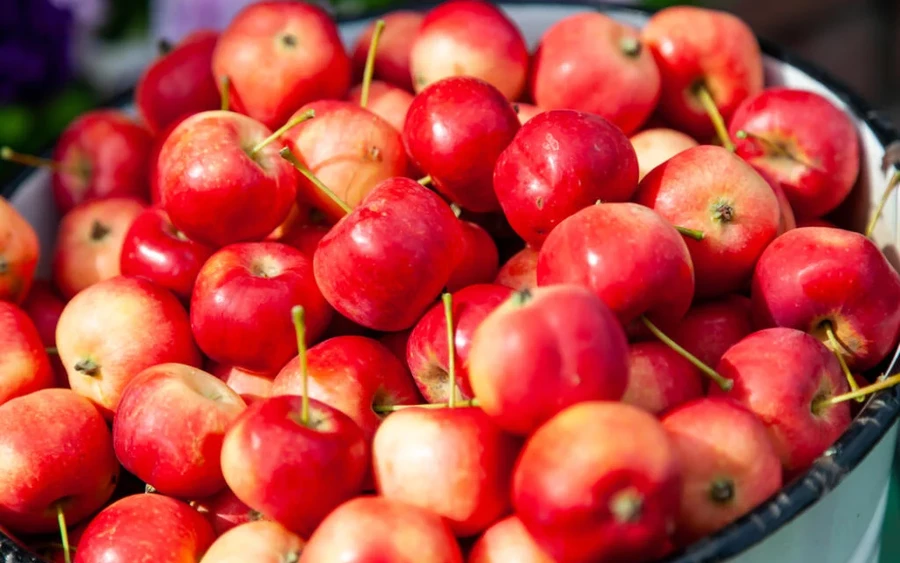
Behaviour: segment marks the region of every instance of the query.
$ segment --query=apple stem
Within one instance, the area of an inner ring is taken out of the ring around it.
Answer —
[[[781,157],[802,165],[821,171],[817,166],[794,154],[783,146],[771,140],[764,136],[744,130],[738,130],[735,135],[738,139],[744,140],[749,139],[755,141],[764,147],[769,151]]]
[[[619,42],[619,47],[623,54],[631,58],[635,58],[641,54],[642,46],[639,37],[635,36],[623,36]]]
[[[702,241],[704,239],[704,235],[703,231],[691,229],[679,226],[675,226],[676,230],[683,235],[691,238],[698,241]]]
[[[710,367],[679,345],[673,340],[662,332],[657,326],[644,315],[642,315],[641,320],[646,327],[661,341],[678,353],[718,384],[723,391],[729,391],[733,386],[733,381],[722,376]]]
[[[289,162],[305,177],[311,182],[334,203],[342,209],[345,213],[349,213],[352,209],[322,182],[292,153],[288,147],[285,147],[279,152],[280,156]]]
[[[451,210],[458,219],[461,215],[463,210],[460,206],[454,203],[450,203],[450,208]]]
[[[432,182],[432,177],[429,175],[426,176],[417,180],[418,183],[424,186],[429,186]]]
[[[871,238],[873,232],[888,200],[900,181],[900,171],[895,171],[891,177],[884,191],[876,209],[867,226],[865,232],[866,237]]]
[[[64,554],[65,563],[71,563],[71,551],[69,543],[68,535],[64,512],[62,505],[58,503],[56,506],[58,522],[61,538]]]
[[[301,422],[305,425],[309,425],[309,404],[308,381],[308,368],[306,338],[305,311],[303,307],[298,305],[293,307],[291,312],[297,339],[298,353],[298,357],[300,365],[301,387]]]
[[[447,332],[448,358],[448,367],[449,395],[447,408],[456,408],[456,377],[455,356],[456,352],[455,347],[455,333],[453,321],[453,307],[452,295],[448,292],[443,294],[442,298],[445,316]]]
[[[368,103],[370,88],[374,72],[374,68],[377,46],[385,26],[385,22],[382,18],[376,21],[367,55],[361,89],[360,104],[362,108],[366,108]]]
[[[58,355],[58,349],[55,347],[47,347],[46,346],[45,351],[48,355]]]
[[[826,321],[823,325],[829,343],[829,347],[836,357],[838,361],[851,390],[854,392],[860,389],[854,378],[844,358],[843,352],[844,348],[834,333],[833,326],[831,322]],[[863,402],[864,398],[860,397],[857,402]]]
[[[221,77],[220,82],[220,97],[221,95],[220,109],[223,111],[230,111],[230,90],[231,82],[230,77],[226,75]]]
[[[163,56],[167,54],[172,51],[173,47],[172,43],[166,39],[160,39],[157,43],[157,48],[159,56]]]
[[[429,403],[406,405],[377,405],[373,406],[373,410],[379,414],[384,414],[412,408],[437,409],[447,408],[450,406],[448,402],[440,403]],[[466,400],[456,401],[454,408],[461,408],[465,407],[476,408],[481,406],[476,398]]]
[[[819,406],[826,405],[834,405],[843,402],[855,399],[863,398],[876,392],[890,388],[900,383],[900,374],[897,374],[883,379],[877,382],[847,393],[819,401],[814,405],[814,409]]]
[[[718,137],[723,147],[734,153],[735,147],[730,137],[723,118],[711,94],[705,84],[701,82],[695,85],[693,90],[699,101],[709,116]]]
[[[265,139],[261,141],[250,150],[249,155],[253,159],[258,153],[258,152],[292,128],[301,123],[315,117],[315,113],[314,109],[310,109],[298,116],[290,120],[285,124]]]
[[[17,152],[7,146],[3,146],[0,150],[0,160],[12,162],[25,166],[37,168],[47,168],[57,173],[69,172],[70,173],[77,173],[78,171],[74,169],[66,167],[62,163],[49,159],[27,154]]]

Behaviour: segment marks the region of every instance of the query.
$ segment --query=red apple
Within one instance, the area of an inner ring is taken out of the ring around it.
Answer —
[[[642,180],[634,200],[651,208],[674,225],[703,233],[702,240],[685,237],[695,272],[696,292],[699,297],[714,297],[743,289],[748,285],[757,261],[762,253],[778,233],[781,219],[781,211],[778,200],[770,185],[747,164],[724,148],[706,145],[686,150],[657,167]]]
[[[410,65],[414,87],[418,93],[433,83],[449,77],[465,75],[481,79],[493,84],[508,100],[517,100],[525,88],[529,62],[529,53],[522,34],[513,22],[497,7],[488,2],[480,0],[450,0],[430,10],[424,20],[411,48]]]
[[[639,407],[655,415],[661,414],[676,406],[704,395],[704,379],[696,367],[664,343],[657,341],[650,341],[631,344],[629,358],[628,385],[622,397],[622,402]]]
[[[63,296],[68,299],[83,290],[101,281],[121,275],[120,259],[126,236],[133,223],[146,207],[138,200],[126,198],[111,198],[86,202],[74,208],[62,218],[57,232],[53,260],[53,279]]]
[[[57,346],[60,358],[67,370],[71,389],[92,400],[107,419],[112,419],[125,386],[144,369],[163,363],[181,363],[195,366],[200,364],[199,354],[191,336],[188,315],[176,297],[166,290],[148,281],[138,278],[116,277],[96,284],[75,296],[66,306],[59,320],[57,331]]]
[[[414,90],[410,68],[410,56],[413,43],[425,17],[421,12],[409,10],[397,10],[388,13],[381,17],[385,25],[377,46],[374,60],[373,77],[407,91]],[[356,79],[362,79],[376,22],[372,22],[358,37],[352,51],[352,60]]]
[[[467,76],[446,78],[434,83],[417,95],[409,109],[403,132],[403,141],[414,164],[431,178],[436,189],[459,206],[475,212],[498,210],[499,206],[492,184],[492,176],[495,162],[514,137],[520,126],[516,113],[500,91],[485,81]],[[453,0],[457,3],[471,3],[461,0]]]
[[[629,201],[637,186],[638,168],[635,153],[626,136],[614,125],[598,116],[569,110],[546,111],[527,122],[497,160],[493,178],[496,194],[512,228],[529,244],[538,248],[555,226],[578,211],[599,201],[608,202]]]
[[[245,563],[249,561],[256,563],[287,563],[299,561],[305,543],[303,539],[289,531],[276,522],[256,521],[239,525],[216,539],[203,556],[199,563]]]
[[[293,247],[299,250],[309,258],[313,257],[318,244],[321,240],[329,232],[330,227],[324,225],[308,224],[301,224],[292,227],[275,240]]]
[[[752,293],[754,319],[760,327],[782,326],[807,331],[830,346],[826,328],[830,326],[851,369],[865,370],[873,367],[894,350],[900,328],[900,277],[872,241],[860,234],[835,228],[807,227],[792,230],[782,235],[767,248],[760,259],[754,275]]]
[[[170,290],[182,300],[189,300],[198,274],[203,264],[214,252],[213,248],[188,238],[172,224],[166,212],[160,208],[148,208],[135,218],[125,236],[121,250],[120,269],[122,275],[142,277]]]
[[[213,55],[212,69],[221,89],[224,76],[230,80],[229,97],[234,110],[246,114],[273,129],[281,126],[296,109],[312,101],[322,99],[339,99],[345,95],[350,84],[351,65],[340,39],[335,23],[324,9],[311,3],[297,2],[263,1],[250,4],[238,13],[221,35]]]
[[[191,116],[186,115],[169,123],[166,128],[156,134],[148,159],[148,172],[150,195],[150,202],[152,206],[161,206],[162,202],[162,189],[160,184],[159,167],[159,155],[166,141],[171,133],[183,120]]]
[[[651,128],[642,130],[631,137],[630,141],[635,151],[639,167],[639,179],[641,180],[652,170],[681,152],[697,146],[697,141],[693,138],[676,130],[665,128]]]
[[[45,349],[56,349],[56,330],[60,316],[65,307],[65,303],[55,288],[50,282],[43,280],[36,280],[21,306],[23,310],[33,322],[41,341]],[[51,367],[54,374],[52,387],[68,387],[68,378],[67,373],[57,354],[48,354]]]
[[[661,76],[661,92],[658,110],[662,118],[676,128],[700,139],[710,137],[714,130],[710,117],[699,100],[698,88],[705,87],[725,121],[729,120],[741,102],[762,90],[764,76],[760,49],[752,30],[740,18],[726,12],[691,6],[676,6],[661,10],[652,16],[642,31],[642,39],[654,54]]]
[[[544,112],[545,110],[532,104],[524,103],[516,103],[513,107],[517,114],[521,125],[523,125],[537,115]]]
[[[661,424],[651,415],[635,407],[618,403],[597,401],[580,403],[561,412],[536,431],[527,442],[516,466],[512,496],[516,513],[536,542],[553,560],[567,562],[610,561],[647,561],[653,559],[675,524],[681,492],[681,475],[676,451]]]
[[[780,182],[762,169],[757,166],[755,169],[760,176],[767,181],[774,192],[778,200],[781,212],[781,218],[778,233],[779,235],[798,226],[794,212],[790,202]]]
[[[639,30],[599,12],[583,12],[564,18],[547,29],[533,57],[529,84],[532,97],[538,106],[548,109],[571,109],[603,116],[628,135],[638,129],[655,109],[660,92],[660,74],[651,52],[642,45]]]
[[[360,492],[369,459],[369,452],[361,430],[347,415],[317,400],[309,400],[309,417],[306,422],[302,417],[302,397],[286,395],[269,398],[248,407],[226,434],[221,457],[223,474],[229,487],[242,502],[306,538],[333,509]]]
[[[276,374],[258,374],[232,366],[210,362],[206,370],[220,379],[233,391],[239,395],[248,405],[272,396],[273,381]]]
[[[152,367],[135,376],[123,390],[113,425],[113,439],[117,457],[125,469],[163,494],[187,499],[210,496],[225,487],[220,462],[222,443],[226,430],[247,406],[242,398],[217,377],[190,366],[168,363]]]
[[[730,348],[723,356],[717,369],[720,374],[734,381],[733,389],[726,392],[714,386],[709,389],[712,396],[728,396],[746,406],[763,421],[784,469],[791,473],[804,470],[832,444],[851,423],[848,403],[829,404],[820,402],[833,396],[847,392],[849,388],[836,358],[827,348],[810,335],[795,329],[778,327],[755,332]]]
[[[398,331],[411,327],[432,303],[446,284],[461,255],[459,241],[462,237],[459,221],[446,203],[432,191],[407,178],[394,178],[377,185],[363,202],[337,224],[320,242],[314,257],[315,279],[324,296],[339,313],[362,326],[383,331]]]
[[[365,563],[380,561],[428,563],[462,563],[463,559],[458,545],[446,522],[438,514],[388,498],[368,496],[349,500],[330,513],[309,539],[300,559],[301,563]]]
[[[0,459],[0,525],[16,533],[48,533],[58,529],[57,506],[61,507],[68,525],[75,525],[101,507],[111,496],[118,480],[119,466],[114,455],[110,433],[103,418],[88,400],[67,389],[44,389],[11,400],[0,406],[0,449],[4,452]]]
[[[554,560],[541,550],[527,531],[519,518],[515,516],[509,516],[492,525],[476,542],[472,548],[468,558],[468,563],[507,563],[513,561],[517,563],[554,563]]]
[[[511,257],[506,263],[502,265],[495,279],[494,283],[508,287],[517,290],[537,288],[537,273],[536,273],[539,251],[527,246]]]
[[[74,563],[92,563],[102,561],[106,563],[132,563],[150,561],[196,562],[214,541],[213,532],[208,522],[195,510],[183,502],[157,494],[139,494],[122,498],[104,509],[91,522],[83,534],[75,554]]]
[[[705,364],[713,367],[718,364],[723,354],[732,346],[754,331],[752,320],[751,303],[748,298],[740,295],[729,295],[717,300],[704,302],[693,306],[671,332],[672,339]]]
[[[301,304],[306,312],[308,342],[314,342],[324,332],[333,313],[316,286],[313,274],[311,260],[298,250],[279,242],[235,243],[218,251],[205,263],[198,276],[191,300],[191,326],[198,345],[208,357],[216,361],[259,373],[274,373],[281,369],[298,350],[291,317],[291,308]]]
[[[475,223],[468,221],[460,221],[463,234],[463,255],[447,282],[447,291],[454,292],[475,284],[487,284],[492,282],[497,275],[499,266],[499,255],[496,243],[487,231]]]
[[[155,133],[163,131],[172,123],[188,115],[218,108],[221,102],[216,81],[211,70],[213,53],[218,39],[218,32],[211,30],[198,30],[186,37],[170,51],[162,55],[145,68],[135,87],[135,104],[145,124]]]
[[[262,520],[263,516],[243,503],[231,490],[226,487],[216,494],[208,498],[195,501],[194,506],[210,522],[217,537],[235,527],[245,523]]]
[[[736,153],[756,168],[768,174],[781,185],[796,215],[805,218],[820,217],[835,209],[849,194],[856,182],[860,168],[859,140],[854,123],[848,115],[823,96],[804,90],[777,87],[768,89],[744,101],[730,120],[729,131],[736,140]],[[740,139],[739,130],[748,136]]]
[[[625,334],[617,318],[601,300],[588,289],[572,285],[556,286],[519,291],[488,315],[475,329],[469,353],[469,370],[472,389],[482,409],[505,431],[527,436],[560,411],[579,402],[595,400],[619,400],[628,385],[628,346]]]
[[[381,81],[373,80],[370,85],[368,102],[366,108],[370,111],[384,120],[397,130],[402,133],[408,111],[415,97],[406,90]],[[348,95],[348,101],[359,104],[361,100],[362,88],[361,85],[351,89]]]
[[[0,405],[14,398],[34,392],[54,385],[54,373],[43,343],[35,325],[25,312],[17,306],[11,303],[0,301]]]
[[[746,514],[778,491],[782,484],[781,464],[764,425],[753,413],[731,400],[720,398],[703,398],[685,404],[670,412],[661,420],[675,447],[682,469],[683,481],[682,496],[676,534],[682,544],[687,544],[715,532]]]
[[[0,197],[0,301],[10,301],[20,304],[27,294],[32,284],[40,255],[39,241],[33,228],[5,198]]]

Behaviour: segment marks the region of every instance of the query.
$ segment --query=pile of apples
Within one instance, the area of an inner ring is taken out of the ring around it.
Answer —
[[[2,158],[52,169],[53,198],[61,216],[49,280],[33,280],[40,250],[34,230],[6,201],[0,204],[0,527],[56,561],[123,562],[647,562],[672,553],[742,517],[807,468],[844,432],[865,395],[896,383],[896,376],[867,380],[896,346],[900,327],[900,277],[869,237],[829,223],[858,180],[861,150],[853,122],[818,93],[764,85],[760,49],[748,26],[727,13],[692,7],[665,8],[639,30],[587,10],[550,26],[533,54],[508,16],[488,2],[453,0],[424,13],[395,12],[374,23],[348,54],[328,13],[304,2],[261,2],[243,10],[221,34],[202,30],[169,48],[147,68],[136,89],[137,118],[118,110],[92,110],[70,123],[50,160],[2,150]]]

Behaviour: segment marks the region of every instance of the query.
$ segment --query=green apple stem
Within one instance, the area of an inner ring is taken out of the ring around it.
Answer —
[[[56,507],[58,522],[61,538],[64,554],[65,563],[71,563],[71,551],[69,543],[68,534],[64,512],[62,504],[57,504]]]
[[[895,171],[892,175],[877,206],[877,207],[868,224],[865,231],[865,236],[871,238],[874,229],[883,212],[884,207],[900,181],[900,171]]]
[[[17,152],[6,145],[0,148],[0,160],[12,162],[25,166],[37,168],[47,168],[57,173],[67,172],[72,173],[77,173],[77,170],[64,166],[62,163],[49,159],[27,154]]]
[[[858,391],[859,387],[847,365],[842,352],[844,348],[837,338],[834,332],[832,322],[824,322],[824,328],[831,350],[836,357],[852,392]],[[860,397],[857,402],[863,402],[865,397]]]
[[[704,238],[704,233],[701,231],[687,228],[679,226],[675,226],[676,230],[683,235],[691,238],[698,241],[702,241]]]
[[[420,179],[416,182],[424,186],[429,186],[432,182],[432,176],[428,175]]]
[[[377,405],[373,406],[373,410],[379,414],[384,414],[412,408],[435,409],[449,408],[449,403],[443,402],[441,403],[429,403],[406,405]],[[454,408],[476,408],[481,406],[476,398],[467,400],[457,401]]]
[[[293,307],[291,312],[297,339],[298,353],[298,357],[300,365],[301,387],[301,422],[305,425],[309,425],[309,404],[308,381],[308,368],[306,338],[305,311],[303,307],[298,305]]]
[[[445,316],[447,331],[448,359],[448,370],[449,392],[447,408],[456,408],[456,394],[457,390],[456,381],[455,354],[455,332],[453,320],[452,295],[448,292],[443,294],[442,298]]]
[[[813,169],[820,170],[817,166],[810,162],[793,153],[783,146],[771,140],[764,136],[744,130],[738,130],[735,135],[739,140],[750,139],[756,142],[765,148],[769,152],[773,153],[780,157],[784,158]]]
[[[732,152],[736,149],[729,134],[723,118],[711,94],[705,84],[701,82],[695,85],[693,90],[699,101],[709,116],[718,137],[723,147]]]
[[[815,411],[816,406],[829,405],[834,405],[843,402],[855,399],[862,399],[878,391],[890,388],[900,383],[900,374],[896,374],[869,385],[857,389],[857,390],[818,401],[813,407]]]
[[[375,24],[367,56],[361,89],[360,104],[362,108],[366,108],[368,103],[371,84],[374,72],[374,66],[377,48],[378,43],[385,27],[385,22],[382,18],[375,22]]]
[[[349,213],[352,209],[322,182],[292,153],[288,147],[284,147],[280,152],[281,157],[288,161],[321,192],[346,213]]]
[[[675,342],[665,334],[651,321],[646,316],[642,315],[641,320],[646,327],[661,341],[686,359],[702,372],[713,380],[724,391],[729,391],[733,386],[733,381],[722,376],[714,370]]]
[[[220,82],[220,94],[221,98],[220,105],[220,109],[223,111],[230,111],[230,93],[231,81],[229,77],[226,75],[221,77]]]
[[[258,152],[292,128],[301,123],[315,117],[315,111],[311,109],[290,120],[264,140],[261,141],[250,150],[249,155],[252,158],[256,156]]]

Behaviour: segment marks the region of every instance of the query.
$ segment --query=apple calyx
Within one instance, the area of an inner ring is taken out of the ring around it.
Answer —
[[[712,216],[714,220],[724,223],[728,223],[734,220],[735,214],[734,208],[730,203],[719,201],[714,204],[712,210]]]
[[[313,174],[311,170],[296,157],[287,146],[279,151],[280,156],[290,163],[321,192],[346,213],[352,211],[349,205],[341,199],[320,180]]]
[[[374,66],[377,46],[386,24],[384,19],[380,19],[375,22],[365,65],[363,78],[361,87],[360,106],[365,109],[368,103],[370,88],[374,72]]]
[[[154,494],[157,492],[156,488],[151,485],[148,482],[145,486],[144,493],[147,494]]]
[[[699,80],[692,85],[690,91],[696,98],[709,116],[718,137],[723,147],[731,152],[735,152],[735,146],[732,141],[729,134],[723,118],[707,86],[703,80]]]
[[[79,360],[75,363],[74,368],[76,371],[84,375],[92,377],[99,375],[100,371],[100,366],[92,359],[87,358]]]
[[[728,391],[732,389],[733,385],[733,380],[724,377],[678,344],[658,328],[658,327],[643,314],[640,318],[643,324],[661,341],[687,360],[715,382],[724,391]]]
[[[730,478],[716,478],[711,484],[709,491],[709,497],[714,503],[722,505],[729,504],[735,498],[735,486],[734,481]]]
[[[637,58],[640,54],[642,50],[642,45],[638,36],[623,36],[619,42],[620,51],[627,57],[632,58]]]
[[[285,124],[270,135],[270,136],[256,144],[248,153],[251,159],[255,159],[260,150],[261,150],[289,130],[299,124],[315,117],[315,111],[312,109],[309,110],[298,116],[290,120]]]
[[[432,177],[428,175],[418,180],[417,181],[420,185],[427,186],[431,184],[432,182]]]
[[[102,223],[98,220],[94,220],[91,227],[90,235],[90,239],[95,242],[99,242],[111,233],[111,229]]]
[[[704,235],[703,231],[692,229],[687,228],[679,226],[675,226],[676,230],[681,234],[688,237],[698,241],[702,241],[705,235]]]
[[[522,307],[528,304],[533,298],[533,294],[530,288],[526,287],[516,291],[507,299],[513,306]]]
[[[64,511],[62,504],[62,501],[56,503],[57,516],[64,556],[65,563],[71,563],[71,548],[69,542],[68,534]]]
[[[834,331],[833,322],[826,320],[821,322],[819,326],[821,330],[824,330],[827,339],[826,346],[830,349],[837,359],[850,388],[854,392],[860,389],[848,366],[844,357],[847,352],[846,348],[841,344]],[[865,397],[859,397],[857,402],[863,402]]]
[[[304,307],[297,305],[292,308],[291,313],[297,339],[298,353],[298,357],[300,365],[301,385],[301,410],[299,423],[310,427],[309,404],[308,381],[308,370],[305,317],[305,311]]]
[[[823,397],[816,400],[812,403],[813,412],[818,412],[822,407],[834,405],[847,401],[860,398],[864,398],[876,392],[893,387],[900,383],[900,374],[895,374],[889,377],[882,376],[877,382],[860,388],[854,391],[831,397]]]
[[[8,260],[4,257],[0,255],[0,275],[3,275],[8,273],[10,268],[9,269],[9,264]]]
[[[230,111],[230,93],[231,81],[229,76],[225,75],[220,78],[220,97],[221,95],[220,107],[221,111]]]
[[[622,524],[633,524],[639,521],[642,515],[643,503],[643,497],[635,488],[631,487],[617,492],[611,498],[609,502],[608,508],[617,523]]]
[[[70,173],[77,174],[78,171],[65,166],[60,162],[50,159],[18,152],[7,146],[2,146],[0,149],[0,160],[17,163],[18,164],[35,168],[46,168],[51,170],[56,173],[61,173],[65,172]]]

